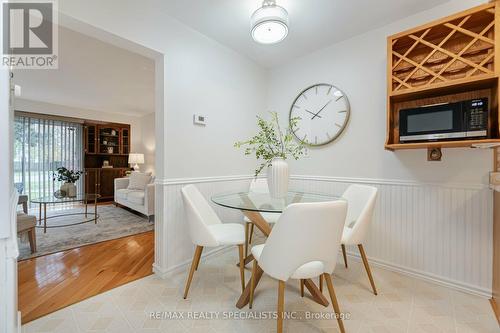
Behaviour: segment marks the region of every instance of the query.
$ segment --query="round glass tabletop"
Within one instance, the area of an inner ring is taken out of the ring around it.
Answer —
[[[300,192],[289,192],[285,198],[279,199],[271,197],[269,193],[241,192],[236,193],[230,193],[220,194],[212,196],[211,200],[218,205],[229,208],[241,210],[274,213],[282,213],[287,206],[293,203],[300,203],[323,202],[341,200],[345,200],[340,197],[321,194],[317,194]]]
[[[54,195],[50,196],[43,197],[37,198],[30,200],[32,203],[43,204],[67,203],[76,202],[89,201],[93,201],[101,197],[100,196],[99,194],[91,194],[79,193],[74,197],[70,197],[56,198]]]

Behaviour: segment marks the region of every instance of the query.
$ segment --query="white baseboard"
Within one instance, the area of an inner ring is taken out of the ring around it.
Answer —
[[[384,269],[415,278],[463,292],[489,299],[492,297],[492,289],[479,288],[475,286],[444,278],[431,274],[422,271],[416,270],[402,266],[396,265],[395,264],[372,258],[368,258],[370,265]],[[355,261],[362,262],[361,258],[358,253],[347,251],[347,256]],[[338,262],[343,263],[343,259],[339,258]],[[341,256],[340,252],[339,256]]]
[[[166,269],[162,268],[155,264],[153,264],[153,272],[160,278],[164,279],[174,274],[188,269],[192,261],[191,259],[179,264]],[[207,252],[202,255],[202,260],[205,260],[209,258],[223,254],[232,248],[232,246],[226,246],[222,247],[216,248]]]

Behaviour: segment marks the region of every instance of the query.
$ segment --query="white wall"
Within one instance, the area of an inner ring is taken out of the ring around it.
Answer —
[[[301,90],[313,84],[324,82],[336,85],[347,94],[351,105],[351,120],[343,136],[334,143],[310,151],[310,157],[297,162],[290,161],[291,173],[297,176],[291,186],[295,189],[329,193],[340,195],[348,183],[367,183],[378,187],[380,191],[373,225],[365,246],[373,262],[483,295],[491,295],[492,238],[492,210],[491,191],[487,189],[488,174],[492,167],[492,152],[488,150],[464,149],[444,149],[443,162],[427,162],[426,150],[392,152],[384,150],[386,130],[386,38],[390,35],[473,6],[485,2],[474,0],[453,0],[445,4],[336,44],[271,70],[269,81],[267,109],[278,111],[283,122],[287,120],[291,104]],[[353,248],[350,253],[357,255],[357,251]]]
[[[15,98],[15,110],[20,111],[52,115],[78,118],[82,119],[113,122],[127,124],[131,124],[131,151],[135,151],[142,152],[143,148],[142,126],[143,122],[142,117],[131,116],[123,114],[113,113],[102,111],[83,109],[70,106],[60,105],[36,101],[27,100],[20,98]]]
[[[279,112],[283,122],[287,119],[291,104],[300,91],[310,85],[323,82],[332,83],[345,92],[351,104],[351,119],[344,135],[333,144],[310,151],[310,158],[291,163],[291,173],[296,174],[362,178],[414,180],[422,182],[443,183],[487,183],[487,177],[492,165],[492,153],[488,150],[454,149],[443,150],[443,162],[427,162],[426,150],[392,152],[384,150],[386,130],[386,61],[387,57],[386,42],[387,36],[473,6],[485,2],[474,0],[455,0],[442,5],[378,29],[339,43],[272,70],[270,74],[267,109]]]
[[[145,157],[145,165],[141,166],[141,170],[155,174],[155,153],[156,149],[155,126],[155,113],[152,113],[145,116],[141,117],[141,130],[142,134],[141,141],[141,147],[138,152],[143,153]]]
[[[232,148],[232,142],[252,134],[256,112],[263,109],[266,84],[265,71],[245,57],[184,25],[156,9],[153,1],[105,1],[93,0],[89,1],[67,0],[60,3],[59,8],[62,13],[159,52],[165,55],[164,72],[165,114],[166,143],[168,147],[164,160],[168,178],[220,175],[230,175],[246,173],[253,167],[253,161],[243,158],[241,152]],[[194,113],[206,114],[208,118],[208,125],[204,127],[197,127],[192,124],[192,117]]]
[[[164,54],[164,59],[155,64],[163,73],[163,85],[157,85],[156,96],[164,101],[155,115],[156,137],[156,173],[159,177],[156,190],[155,243],[155,271],[161,273],[166,272],[192,257],[193,246],[187,242],[177,244],[171,241],[172,237],[183,237],[187,234],[182,205],[167,205],[168,202],[180,202],[180,192],[169,183],[168,179],[177,178],[248,174],[254,167],[255,161],[244,157],[241,151],[235,150],[232,146],[235,141],[252,135],[255,129],[255,114],[265,107],[266,81],[266,72],[248,59],[171,18],[165,13],[159,12],[154,5],[155,1],[133,1],[67,0],[59,2],[59,9],[63,14],[125,39]],[[207,115],[208,125],[204,127],[193,126],[193,113]]]

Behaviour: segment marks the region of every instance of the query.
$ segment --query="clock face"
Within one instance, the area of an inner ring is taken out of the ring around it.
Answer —
[[[308,145],[315,146],[324,145],[333,141],[344,131],[349,120],[350,114],[350,106],[347,96],[340,90],[334,86],[329,84],[318,84],[304,90],[295,100],[292,105],[290,112],[290,119],[297,117],[300,118],[293,132],[297,139]]]

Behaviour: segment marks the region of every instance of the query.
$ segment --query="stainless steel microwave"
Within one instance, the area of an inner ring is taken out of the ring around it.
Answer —
[[[416,108],[406,109],[399,110],[399,142],[405,142],[437,141],[441,140],[488,138],[488,98],[482,98],[452,103],[448,103],[429,105]]]

